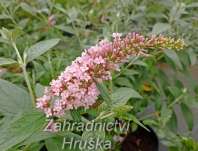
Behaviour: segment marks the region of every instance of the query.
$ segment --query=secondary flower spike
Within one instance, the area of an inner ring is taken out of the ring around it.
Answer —
[[[63,116],[64,112],[71,109],[82,107],[88,108],[95,103],[100,93],[98,90],[94,79],[100,81],[111,80],[111,72],[119,69],[119,64],[127,60],[128,57],[137,55],[144,56],[148,55],[150,49],[151,50],[156,49],[160,51],[166,48],[179,50],[183,48],[184,44],[182,40],[177,40],[167,37],[161,35],[157,36],[145,37],[137,33],[130,33],[122,37],[121,33],[113,33],[113,41],[104,40],[100,41],[97,45],[91,47],[83,52],[82,55],[74,60],[70,66],[66,67],[65,71],[60,74],[57,79],[51,81],[50,86],[46,88],[45,92],[43,96],[37,99],[37,108],[41,109],[45,113],[47,117],[56,116],[54,117],[59,117]]]

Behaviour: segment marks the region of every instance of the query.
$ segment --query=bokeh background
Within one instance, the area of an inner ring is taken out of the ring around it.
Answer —
[[[15,38],[17,46],[21,54],[30,46],[40,41],[48,39],[57,38],[61,39],[58,45],[46,53],[35,60],[27,64],[27,70],[31,78],[31,83],[34,87],[35,93],[39,93],[41,87],[49,84],[50,81],[59,75],[61,71],[85,49],[95,44],[101,39],[111,37],[113,32],[119,32],[123,33],[134,32],[138,32],[144,35],[161,34],[168,36],[180,38],[184,40],[186,44],[185,50],[176,54],[168,54],[164,60],[168,63],[160,63],[157,65],[168,77],[164,82],[168,79],[169,83],[177,83],[176,86],[171,88],[169,93],[173,92],[173,96],[183,86],[177,86],[182,83],[189,91],[194,96],[198,91],[197,82],[198,84],[198,73],[197,56],[198,52],[197,48],[198,44],[198,2],[195,0],[0,0],[0,29],[6,28],[10,30]],[[14,63],[13,65],[0,67],[0,78],[4,79],[16,84],[22,88],[26,87],[20,66]],[[0,37],[0,57],[16,59],[17,55],[9,44],[7,44],[3,37]],[[195,120],[194,128],[190,135],[196,140],[198,140],[198,112],[196,107],[197,103],[189,97],[184,101],[188,101],[192,108]],[[176,105],[175,110],[178,117],[178,122],[179,132],[185,134],[187,130],[187,126],[180,110]],[[150,105],[143,114],[147,114],[155,110]],[[128,81],[122,79],[119,84],[126,86],[129,85]]]

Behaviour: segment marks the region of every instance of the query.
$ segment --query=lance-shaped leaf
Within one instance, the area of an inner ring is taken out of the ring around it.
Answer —
[[[165,50],[164,52],[169,59],[180,69],[182,70],[183,68],[180,60],[176,52],[172,50],[167,50],[169,49]]]
[[[0,112],[4,115],[8,115],[12,116],[18,113],[22,112],[26,110],[28,110],[32,107],[31,102],[30,96],[29,95],[26,90],[23,89],[9,82],[4,80],[0,80]]]
[[[9,58],[4,58],[0,57],[0,66],[12,64],[18,63],[14,60]]]
[[[141,99],[142,97],[138,92],[131,88],[122,87],[122,88],[117,89],[111,96],[113,102],[112,103],[113,106],[118,106],[125,105],[130,98],[136,98]]]
[[[100,82],[96,82],[97,87],[100,92],[100,94],[104,100],[108,105],[110,105],[112,101],[111,102],[111,97],[110,96],[107,88],[104,83]]]
[[[182,105],[180,105],[182,113],[186,122],[190,131],[191,129],[192,131],[194,123],[193,120],[193,114],[191,110],[186,104],[182,103],[180,104]]]
[[[35,59],[49,50],[56,45],[57,45],[60,40],[61,39],[52,39],[50,40],[46,40],[39,42],[32,46],[26,51],[27,59],[26,61],[29,62]]]
[[[22,142],[29,137],[39,130],[41,130],[43,127],[44,122],[45,124],[45,118],[42,114],[37,111],[33,110],[30,110],[30,111],[19,114],[13,120],[9,122],[9,125],[3,126],[1,127],[0,134],[0,149],[1,151],[5,151],[11,148],[12,147],[17,145]]]
[[[153,26],[152,33],[153,34],[160,34],[170,29],[171,27],[169,24],[165,23],[157,23]]]

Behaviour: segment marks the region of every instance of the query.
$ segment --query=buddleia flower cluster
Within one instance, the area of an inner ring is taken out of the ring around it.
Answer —
[[[102,40],[98,44],[87,49],[83,52],[81,56],[77,58],[72,62],[70,66],[66,67],[64,71],[56,79],[51,81],[50,86],[46,88],[43,96],[37,99],[37,104],[35,105],[45,113],[47,117],[60,117],[64,115],[65,111],[80,108],[78,107],[89,108],[96,102],[98,97],[100,93],[96,85],[96,80],[100,82],[112,79],[111,75],[112,71],[119,70],[119,65],[127,60],[130,56],[147,56],[150,52],[150,50],[154,49],[160,51],[167,48],[172,49],[178,50],[183,49],[184,45],[183,41],[179,39],[177,40],[167,37],[161,36],[163,35],[155,36],[145,37],[137,33],[130,33],[125,36],[119,33],[113,33],[111,41],[106,39]]]

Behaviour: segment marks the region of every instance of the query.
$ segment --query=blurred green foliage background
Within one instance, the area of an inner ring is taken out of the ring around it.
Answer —
[[[180,150],[186,147],[185,151],[189,151],[191,147],[193,151],[197,151],[197,144],[194,140],[178,136],[177,126],[179,128],[177,116],[173,107],[175,104],[179,104],[188,128],[188,136],[192,136],[193,125],[197,125],[193,120],[193,114],[191,107],[198,108],[198,92],[197,81],[190,75],[193,67],[197,76],[198,34],[198,2],[195,0],[0,0],[0,29],[8,29],[15,41],[20,54],[25,54],[26,50],[35,44],[41,41],[56,38],[61,39],[59,43],[49,51],[30,62],[28,62],[26,67],[28,75],[30,78],[30,83],[36,96],[40,96],[44,86],[48,85],[51,80],[57,77],[64,68],[68,65],[85,49],[95,44],[100,40],[104,38],[110,38],[113,32],[119,32],[124,33],[133,32],[138,32],[144,35],[161,34],[175,38],[180,38],[184,40],[186,44],[184,51],[175,53],[174,51],[165,51],[164,55],[153,58],[148,58],[141,60],[132,60],[132,65],[121,73],[113,75],[113,89],[119,87],[126,87],[134,89],[143,96],[142,101],[130,100],[128,104],[134,107],[131,113],[135,115],[140,112],[144,112],[148,105],[154,104],[154,113],[139,118],[146,124],[151,125],[156,128],[157,133],[165,145],[169,146],[171,151],[175,151]],[[24,137],[23,142],[17,138],[13,138],[17,143],[3,142],[5,137],[10,139],[11,134],[7,131],[0,140],[0,150],[9,144],[11,147],[16,146],[12,151],[18,148],[29,148],[30,151],[38,150],[44,146],[44,143],[37,143],[40,141],[53,136],[44,135],[42,131],[29,140],[24,141],[26,132],[22,133]],[[0,78],[4,79],[16,84],[21,88],[26,89],[25,79],[20,64],[10,63],[12,64],[0,66]],[[14,49],[2,35],[0,38],[0,58],[10,58],[17,61],[17,54]],[[11,88],[3,85],[10,85],[5,82],[1,82],[0,103],[8,101],[2,97],[8,97],[2,92]],[[45,144],[48,148],[52,147],[50,151],[55,151],[54,147],[56,148],[55,140],[49,139]],[[18,128],[15,132],[20,136],[23,126],[20,130],[20,121],[15,126],[11,125],[9,129]],[[18,108],[11,104],[5,107],[9,111],[15,110],[19,113]],[[2,119],[0,125],[7,124],[7,115],[1,115]],[[26,125],[32,117],[25,114]],[[5,60],[0,60],[0,64],[3,64]],[[183,83],[182,78],[188,81]],[[11,89],[17,89],[13,85]],[[91,114],[95,111],[87,111]],[[39,126],[44,125],[41,121]],[[0,112],[3,110],[0,105]],[[31,130],[30,134],[35,132]],[[27,141],[33,142],[33,145]],[[13,133],[14,137],[17,134]],[[172,74],[169,74],[170,70]],[[20,101],[20,97],[17,101]]]

